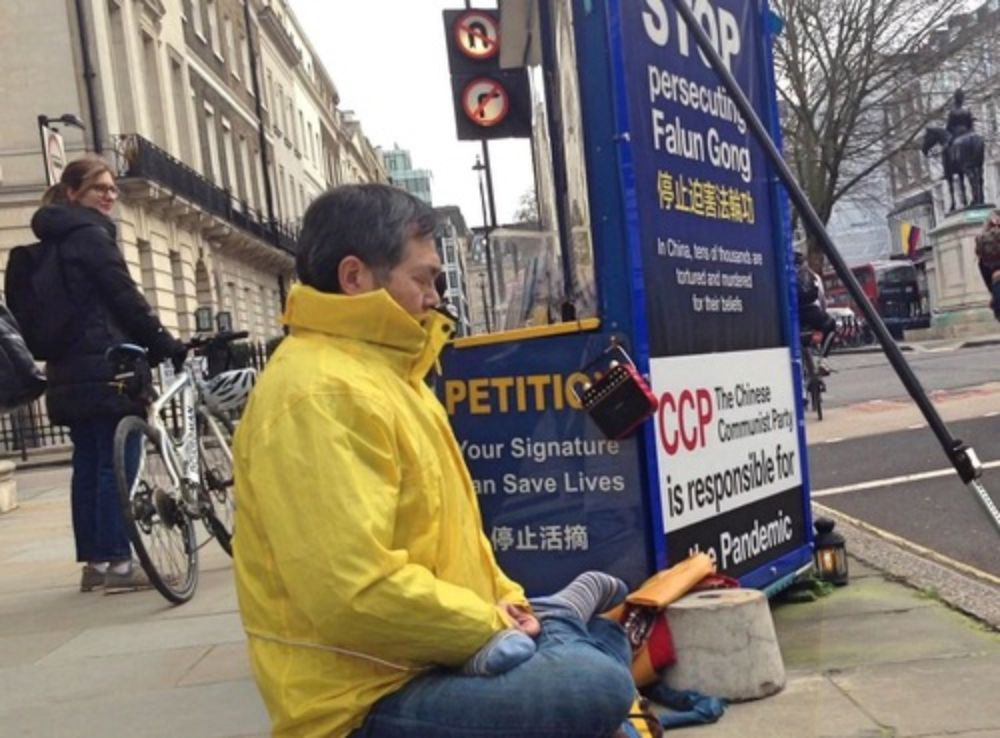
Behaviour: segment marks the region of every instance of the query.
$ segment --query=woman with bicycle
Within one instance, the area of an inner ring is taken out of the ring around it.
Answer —
[[[150,361],[156,363],[168,357],[183,357],[187,348],[167,332],[131,277],[116,241],[116,228],[110,217],[119,193],[111,169],[101,157],[87,155],[68,164],[59,182],[44,193],[42,206],[34,215],[30,226],[45,248],[54,249],[56,266],[60,272],[64,290],[44,297],[51,310],[66,310],[66,302],[75,315],[72,326],[58,337],[63,349],[47,361],[47,408],[52,423],[69,427],[73,447],[71,501],[77,560],[83,563],[80,591],[145,588],[150,583],[141,568],[134,565],[116,484],[113,463],[113,440],[118,420],[127,415],[145,413],[141,402],[129,398],[117,385],[105,353],[110,346],[129,341],[149,348]]]

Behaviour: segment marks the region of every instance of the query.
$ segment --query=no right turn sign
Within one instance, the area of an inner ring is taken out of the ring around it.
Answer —
[[[492,78],[481,77],[473,80],[466,85],[462,93],[462,110],[474,125],[486,128],[494,126],[500,123],[506,118],[510,105],[509,94],[500,82]]]

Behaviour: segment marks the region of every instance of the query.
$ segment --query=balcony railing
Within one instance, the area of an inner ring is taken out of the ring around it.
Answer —
[[[291,254],[295,254],[298,230],[277,222],[269,223],[263,214],[233,195],[226,189],[220,188],[193,169],[138,134],[123,134],[114,137],[114,146],[117,176],[121,178],[141,178],[156,182],[205,211],[220,218],[263,241],[274,245]]]

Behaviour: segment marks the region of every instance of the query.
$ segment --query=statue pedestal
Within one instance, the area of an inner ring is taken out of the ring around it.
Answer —
[[[930,329],[906,331],[906,338],[912,340],[960,337],[998,331],[998,325],[989,307],[990,295],[983,283],[975,254],[975,240],[992,208],[986,207],[960,211],[950,215],[929,233],[933,247],[933,259],[927,266],[928,283],[932,286],[932,321]]]

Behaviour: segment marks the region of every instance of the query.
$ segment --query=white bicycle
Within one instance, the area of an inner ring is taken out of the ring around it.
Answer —
[[[178,605],[192,599],[198,583],[198,550],[213,537],[231,557],[234,507],[231,441],[234,427],[225,413],[244,404],[257,375],[253,368],[225,371],[207,379],[203,354],[249,335],[245,332],[228,332],[188,342],[189,354],[173,378],[164,364],[161,394],[156,394],[144,348],[130,344],[118,344],[107,351],[120,392],[148,401],[147,419],[127,415],[117,426],[114,442],[114,468],[128,535],[141,564],[153,585],[169,601]],[[194,520],[201,520],[210,537],[200,545],[195,534]]]

